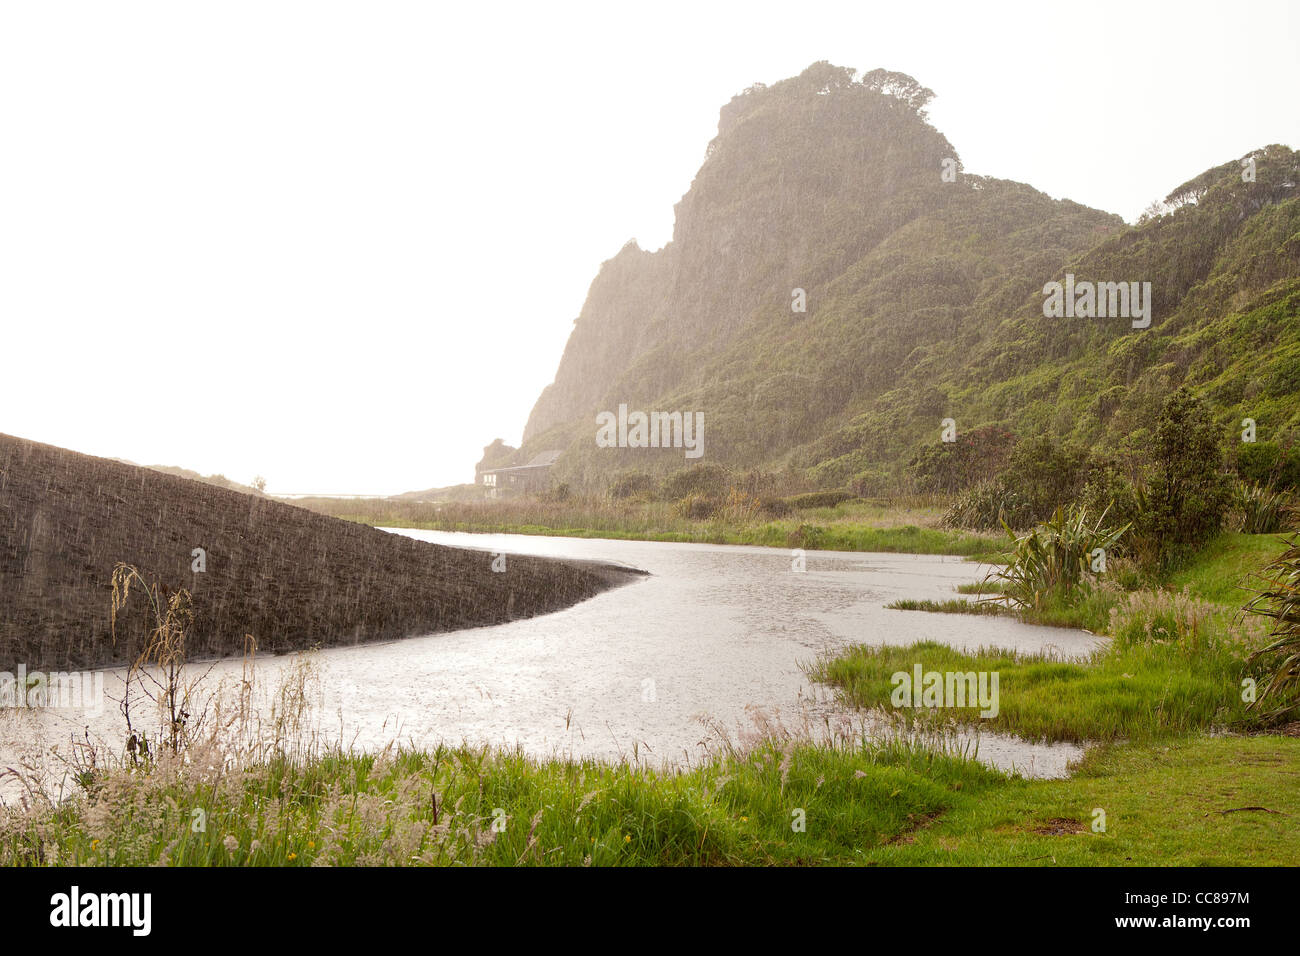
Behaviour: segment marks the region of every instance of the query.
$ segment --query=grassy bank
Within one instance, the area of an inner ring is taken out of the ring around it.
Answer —
[[[276,760],[225,773],[201,760],[185,771],[106,775],[92,793],[62,806],[8,812],[0,829],[0,864],[183,865],[795,865],[828,864],[1116,865],[1293,864],[1300,860],[1300,833],[1290,824],[1300,813],[1300,739],[1259,737],[1203,739],[1093,752],[1073,780],[1035,781],[1001,775],[970,759],[899,744],[831,747],[771,743],[748,755],[729,755],[684,773],[658,773],[625,765],[530,760],[518,754],[442,748],[434,752],[388,751],[379,755],[328,754],[303,761]],[[1105,812],[1105,832],[1093,832],[1096,808]]]
[[[1045,600],[1039,607],[1016,610],[989,601],[1007,592],[1007,584],[994,575],[980,582],[957,585],[955,593],[975,596],[973,601],[950,599],[942,601],[902,599],[888,606],[895,609],[948,613],[1004,613],[1016,615],[1027,623],[1083,629],[1100,634],[1110,633],[1113,614],[1125,603],[1128,594],[1179,593],[1231,612],[1220,616],[1223,627],[1252,595],[1259,582],[1256,574],[1283,551],[1288,534],[1255,535],[1226,532],[1215,537],[1184,567],[1167,575],[1162,581],[1146,588],[1137,587],[1138,578],[1130,568],[1125,571],[1130,591],[1111,578],[1071,596],[1069,600]],[[986,560],[996,560],[1007,555],[989,555]]]
[[[1219,727],[1254,728],[1258,721],[1241,694],[1244,678],[1265,682],[1263,668],[1246,663],[1251,652],[1267,644],[1265,621],[1239,615],[1242,591],[1235,586],[1282,551],[1283,536],[1220,535],[1169,583],[1182,589],[1125,593],[1114,586],[1085,592],[1074,605],[1058,608],[1051,605],[1023,616],[1034,623],[1091,624],[1090,629],[1111,639],[1085,661],[1065,662],[1048,655],[985,649],[969,654],[930,641],[907,646],[855,646],[820,660],[809,670],[812,677],[835,687],[844,701],[859,708],[884,708],[910,721],[953,718],[1032,739],[1094,741],[1159,739]],[[924,672],[998,673],[1000,706],[996,717],[980,717],[980,706],[929,708],[895,707],[893,674],[911,673],[917,664]],[[893,605],[919,611],[978,612],[982,604],[900,601]]]
[[[1062,662],[1043,655],[1022,655],[990,648],[969,655],[938,643],[924,642],[905,647],[855,647],[814,667],[812,677],[836,687],[845,701],[862,708],[883,708],[915,721],[953,718],[1034,740],[1075,741],[1161,738],[1216,726],[1242,726],[1248,722],[1239,684],[1247,670],[1240,657],[1207,641],[1199,649],[1156,642],[1112,645],[1083,663]],[[933,709],[893,705],[894,673],[912,674],[919,663],[923,672],[998,674],[998,709],[996,716],[981,718],[979,705]]]
[[[785,517],[768,517],[754,507],[724,507],[708,518],[688,518],[675,503],[594,498],[559,502],[529,499],[432,504],[384,500],[306,499],[295,503],[333,516],[374,526],[482,533],[503,533],[760,546],[822,550],[960,555],[975,558],[1000,554],[1006,543],[1004,536],[951,530],[938,527],[944,509],[937,501],[920,497],[886,504],[854,499],[831,507],[800,509]]]
[[[1186,590],[1194,597],[1237,609],[1254,595],[1250,589],[1258,585],[1254,575],[1283,552],[1288,533],[1258,534],[1224,533],[1211,540],[1187,567],[1169,575],[1167,583],[1170,589],[1179,591]]]
[[[1013,780],[959,804],[932,823],[877,851],[874,861],[882,865],[1193,866],[1294,866],[1300,863],[1300,833],[1294,825],[1300,813],[1300,790],[1294,784],[1300,769],[1300,738],[1273,736],[1186,739],[1164,745],[1104,747],[1090,751],[1072,777],[1064,781]],[[1104,821],[1105,832],[1094,832],[1093,824]]]
[[[377,755],[325,751],[287,757],[281,743],[232,752],[210,740],[190,742],[179,757],[164,752],[144,771],[107,758],[86,763],[78,794],[61,804],[38,799],[0,812],[0,865],[598,865],[1294,865],[1300,861],[1300,836],[1292,823],[1300,813],[1300,739],[1279,734],[1207,736],[1209,730],[1254,728],[1239,693],[1247,653],[1262,640],[1261,628],[1233,621],[1232,609],[1184,594],[1142,593],[1122,596],[1107,647],[1078,664],[989,650],[967,655],[933,642],[906,648],[858,648],[820,662],[815,676],[832,684],[855,706],[890,708],[895,671],[997,671],[1000,679],[998,715],[982,722],[973,707],[938,714],[1034,739],[1099,741],[1068,780],[1028,780],[994,771],[967,754],[943,749],[938,725],[909,740],[851,741],[818,745],[789,739],[769,740],[748,751],[724,750],[684,771],[655,771],[634,762],[536,760],[517,752],[440,747],[430,752],[390,748]],[[1187,571],[1193,580],[1213,581],[1209,567],[1231,564],[1256,544],[1228,541]]]

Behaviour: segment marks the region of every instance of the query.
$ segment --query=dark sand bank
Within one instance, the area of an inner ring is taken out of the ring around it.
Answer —
[[[509,555],[503,572],[492,571],[492,555],[413,540],[264,498],[0,434],[0,672],[24,662],[29,669],[59,669],[125,662],[147,632],[146,596],[133,592],[126,612],[118,617],[118,644],[110,636],[111,577],[116,562],[131,564],[166,590],[190,589],[195,619],[186,639],[190,658],[242,654],[245,633],[255,636],[259,653],[359,643],[499,623],[558,610],[637,578],[641,573],[613,565]],[[196,547],[206,552],[206,572],[191,571]]]

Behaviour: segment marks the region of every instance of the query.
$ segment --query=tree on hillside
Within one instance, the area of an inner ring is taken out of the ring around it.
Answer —
[[[1228,479],[1222,468],[1223,457],[1222,434],[1204,403],[1184,387],[1172,393],[1163,405],[1157,427],[1148,487],[1149,513],[1145,520],[1159,545],[1161,565],[1173,567],[1187,555],[1221,530],[1229,498]]]
[[[856,72],[852,67],[837,67],[827,61],[818,61],[803,71],[798,78],[801,85],[812,89],[816,92],[827,92],[834,89],[842,89],[851,86]]]
[[[868,89],[897,99],[904,103],[924,119],[924,108],[935,96],[933,91],[923,86],[911,76],[901,73],[877,68],[864,75],[860,83]]]

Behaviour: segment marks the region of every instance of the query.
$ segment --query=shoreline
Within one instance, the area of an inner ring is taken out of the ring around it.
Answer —
[[[134,660],[175,597],[193,620],[185,628],[187,657],[241,657],[251,635],[259,653],[276,654],[311,648],[354,645],[508,622],[564,609],[642,575],[635,568],[519,555],[498,563],[476,551],[421,542],[268,498],[0,434],[0,526],[8,533],[0,545],[0,661],[24,661],[30,670],[54,671],[111,666]],[[112,580],[119,564],[140,572],[114,621]],[[157,608],[141,582],[158,590]]]

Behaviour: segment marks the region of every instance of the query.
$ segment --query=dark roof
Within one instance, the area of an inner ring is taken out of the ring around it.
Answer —
[[[483,470],[480,474],[499,474],[513,472],[529,471],[551,467],[563,452],[560,451],[547,451],[536,456],[525,465],[488,469]]]
[[[563,453],[557,450],[541,452],[523,467],[533,467],[550,466],[554,464]]]

